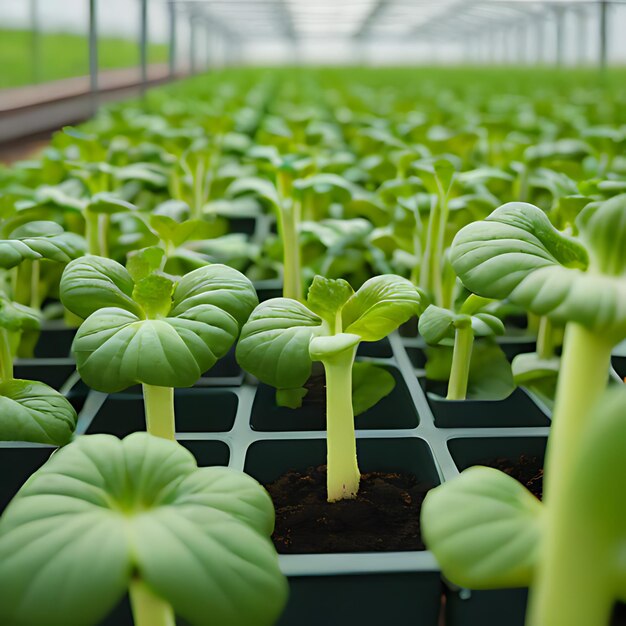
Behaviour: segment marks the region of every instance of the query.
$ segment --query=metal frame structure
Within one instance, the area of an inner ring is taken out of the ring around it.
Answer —
[[[570,15],[577,18],[577,36],[581,44],[576,61],[584,63],[589,47],[586,43],[589,17],[594,11],[597,17],[598,65],[602,69],[608,65],[610,9],[614,5],[626,5],[626,0],[135,0],[141,9],[138,39],[142,87],[148,83],[149,6],[158,2],[166,4],[169,18],[169,76],[176,76],[179,59],[178,25],[187,22],[189,29],[189,68],[192,74],[211,65],[210,48],[212,38],[221,39],[227,62],[237,62],[242,42],[263,40],[286,41],[296,50],[301,39],[341,38],[352,42],[357,50],[367,43],[387,40],[432,43],[439,41],[464,42],[464,59],[476,62],[531,62],[528,47],[529,34],[534,31],[536,39],[535,62],[545,62],[545,29],[547,24],[554,26],[556,47],[552,61],[557,66],[565,63],[565,37]],[[89,8],[89,60],[90,88],[95,106],[98,92],[98,3],[104,0],[87,0]],[[38,80],[37,68],[40,55],[38,5],[41,0],[29,0],[32,32],[33,82]],[[204,62],[200,62],[199,47],[205,45]]]

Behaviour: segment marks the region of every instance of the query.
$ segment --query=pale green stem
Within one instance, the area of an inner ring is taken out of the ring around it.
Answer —
[[[13,356],[12,352],[9,332],[4,328],[0,328],[0,381],[7,381],[13,379]]]
[[[584,438],[591,409],[603,393],[607,385],[612,343],[606,339],[575,323],[569,323],[566,328],[562,364],[558,379],[553,418],[546,459],[544,501],[546,509],[542,527],[543,534],[536,581],[532,589],[528,622],[529,626],[602,626],[607,623],[610,610],[610,588],[593,566],[594,558],[591,554],[588,567],[569,567],[567,563],[573,549],[577,552],[586,551],[585,541],[573,541],[567,532],[569,521],[565,514],[564,480],[578,461],[580,448]],[[578,564],[586,561],[577,559]],[[577,597],[580,601],[572,602]]]
[[[541,317],[531,313],[527,313],[527,320],[528,322],[527,327],[527,331],[531,334],[538,334],[539,330],[540,321]]]
[[[98,214],[91,211],[85,211],[85,238],[87,242],[87,249],[89,254],[94,255],[98,255],[100,250],[100,245],[98,233],[99,222],[98,218]]]
[[[184,200],[181,182],[180,178],[175,168],[172,172],[170,180],[170,185],[171,195],[173,199]]]
[[[413,254],[416,259],[423,259],[422,248],[422,225],[418,206],[413,210],[415,221],[415,226],[413,230]],[[420,265],[417,265],[412,268],[411,275],[411,280],[414,284],[418,284],[419,278]]]
[[[31,293],[31,279],[32,261],[28,260],[24,260],[20,265],[15,268],[16,275],[12,300],[23,305],[27,305],[30,303]]]
[[[298,232],[299,214],[300,209],[298,202],[294,202],[289,206],[285,206],[280,210],[279,219],[279,228],[284,250],[283,253],[283,296],[289,298],[301,301],[303,297],[301,274],[301,257]],[[289,204],[288,200],[285,204]]]
[[[447,398],[449,400],[462,400],[466,399],[472,351],[473,350],[474,334],[470,323],[465,327],[456,328],[450,377],[449,380]]]
[[[41,306],[39,290],[40,276],[40,264],[38,260],[33,260],[31,267],[31,275],[30,298],[30,307],[34,309],[39,310]]]
[[[527,202],[528,198],[529,171],[527,166],[524,166],[523,172],[520,174],[519,181],[519,191],[518,200],[521,202]]]
[[[544,316],[540,318],[537,340],[537,347],[536,352],[540,359],[548,360],[554,357],[555,352],[553,327],[551,322],[547,316]]]
[[[132,579],[129,588],[129,592],[132,610],[133,618],[135,626],[176,626],[174,613],[171,605],[166,602],[153,593],[144,582],[139,579]]]
[[[106,214],[100,214],[98,217],[98,250],[100,256],[108,258],[109,254],[108,243],[108,233],[110,225],[110,216]]]
[[[323,362],[326,378],[327,420],[327,493],[329,502],[355,498],[358,492],[360,480],[360,472],[358,468],[352,399],[352,369],[357,347],[355,346],[349,349],[328,357]]]
[[[166,439],[175,440],[174,390],[170,387],[163,387],[144,384],[142,386],[143,391],[147,431],[152,435]]]
[[[448,203],[446,195],[441,192],[438,197],[438,203],[440,207],[439,214],[439,223],[437,233],[436,245],[431,266],[432,280],[431,282],[436,306],[445,307],[443,288],[443,260],[445,249],[445,238],[449,212]]]
[[[193,215],[195,219],[202,219],[203,197],[206,173],[204,161],[200,160],[197,164],[193,182],[194,184],[194,196]]]
[[[436,242],[438,235],[438,229],[440,221],[439,214],[439,204],[436,200],[431,203],[431,209],[429,217],[426,244],[422,261],[422,265],[420,269],[420,287],[427,293],[433,293],[432,278],[432,271],[433,257],[436,246]]]

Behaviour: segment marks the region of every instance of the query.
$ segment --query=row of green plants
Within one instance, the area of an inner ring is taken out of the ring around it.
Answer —
[[[401,326],[427,343],[426,377],[451,401],[505,399],[521,384],[553,410],[543,505],[513,479],[492,469],[473,468],[428,494],[422,514],[423,534],[449,580],[475,589],[533,585],[529,623],[533,626],[597,626],[607,622],[614,600],[624,598],[618,553],[624,526],[615,494],[620,485],[619,444],[625,436],[626,399],[620,386],[605,397],[612,349],[626,338],[626,96],[620,85],[584,88],[546,76],[538,89],[523,81],[508,95],[498,95],[489,75],[426,75],[419,86],[403,72],[265,72],[248,70],[211,75],[149,93],[143,101],[111,105],[83,126],[59,131],[39,158],[0,171],[0,266],[3,272],[0,322],[1,438],[63,446],[22,488],[0,520],[0,616],[5,624],[96,624],[129,589],[136,624],[173,625],[174,613],[194,624],[273,624],[286,601],[286,584],[270,541],[274,513],[268,494],[250,477],[226,468],[200,468],[175,439],[174,388],[191,387],[236,345],[236,360],[245,371],[276,389],[276,404],[296,409],[306,401],[310,376],[323,370],[327,402],[327,489],[329,502],[356,498],[360,482],[354,418],[393,390],[394,378],[376,365],[354,362],[359,342],[379,342]],[[32,356],[40,328],[58,316],[78,329],[72,347],[79,375],[92,389],[110,393],[142,385],[147,431],[119,440],[108,435],[73,436],[77,415],[65,397],[42,383],[13,379],[13,358]],[[536,337],[536,350],[508,361],[496,338],[521,332]],[[268,280],[280,285],[282,297],[258,300]]]

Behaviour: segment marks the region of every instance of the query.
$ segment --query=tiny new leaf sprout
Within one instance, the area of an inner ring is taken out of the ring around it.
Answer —
[[[609,626],[614,601],[626,599],[626,569],[619,555],[626,540],[626,508],[621,494],[626,466],[624,452],[626,445],[626,387],[619,386],[606,392],[585,421],[584,437],[569,471],[559,477],[558,487],[561,497],[557,499],[553,497],[543,505],[515,479],[495,469],[484,467],[473,467],[463,471],[459,477],[429,492],[422,508],[421,520],[426,544],[435,555],[446,577],[455,584],[475,589],[487,589],[531,586],[530,606],[527,621],[528,626]],[[560,531],[548,544],[549,527],[557,525]]]
[[[280,390],[297,390],[302,388],[311,375],[313,361],[320,361],[325,368],[327,407],[327,485],[329,502],[356,497],[359,488],[360,474],[357,463],[352,390],[352,370],[358,345],[362,341],[379,341],[420,311],[421,292],[409,281],[394,274],[370,278],[356,293],[345,280],[332,280],[316,276],[309,290],[306,305],[287,298],[272,299],[258,305],[244,326],[237,347],[237,360],[245,370]]]
[[[135,433],[121,440],[109,435],[83,436],[58,452],[20,489],[0,520],[0,623],[7,625],[92,626],[100,623],[129,591],[135,626],[174,626],[177,614],[194,626],[240,626],[244,624],[271,626],[283,609],[287,595],[287,584],[278,567],[278,560],[270,539],[274,524],[274,510],[268,494],[252,477],[223,467],[198,468],[192,455],[180,445],[144,433]]]
[[[143,387],[148,432],[174,440],[173,388],[191,386],[229,350],[238,336],[241,327],[258,302],[252,283],[239,272],[226,266],[217,264],[199,268],[187,274],[178,281],[160,272],[164,251],[159,248],[148,248],[130,257],[126,268],[113,260],[92,256],[77,259],[66,267],[61,280],[60,293],[63,304],[72,312],[85,320],[78,330],[72,346],[79,374],[90,387],[100,391],[112,393],[140,383]]]

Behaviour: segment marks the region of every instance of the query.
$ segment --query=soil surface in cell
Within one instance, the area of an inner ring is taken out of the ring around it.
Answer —
[[[375,472],[362,474],[358,498],[331,503],[327,502],[326,465],[310,468],[304,472],[290,471],[266,487],[276,507],[276,524],[273,540],[279,553],[322,553],[425,550],[420,531],[420,510],[427,491],[434,486],[419,482],[413,475]]]
[[[524,485],[531,493],[541,500],[543,495],[543,460],[536,456],[522,454],[518,457],[514,458],[501,458],[484,460],[476,464],[495,468],[505,473],[514,478]]]

